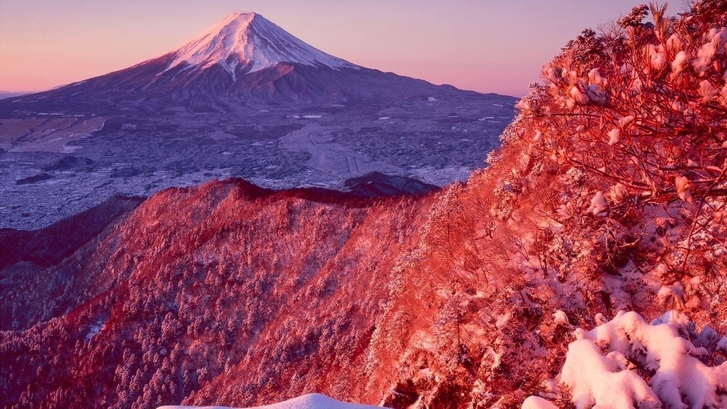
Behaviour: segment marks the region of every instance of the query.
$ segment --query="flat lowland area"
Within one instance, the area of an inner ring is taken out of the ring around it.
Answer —
[[[283,188],[313,186],[336,188],[345,180],[375,171],[411,177],[440,186],[466,178],[472,170],[483,166],[487,153],[499,145],[499,135],[513,117],[515,97],[458,92],[439,95],[410,97],[394,103],[389,100],[318,106],[284,107],[275,104],[251,106],[220,101],[208,105],[154,106],[142,101],[116,107],[112,110],[91,112],[86,109],[41,112],[31,96],[18,99],[13,112],[0,112],[0,228],[38,229],[96,205],[116,194],[146,196],[168,187],[198,184],[215,178],[241,177],[267,188]],[[34,110],[22,109],[30,101]]]

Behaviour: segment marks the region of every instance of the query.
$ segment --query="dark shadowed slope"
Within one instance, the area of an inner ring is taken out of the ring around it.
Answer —
[[[397,196],[419,194],[424,194],[440,190],[438,186],[425,183],[418,180],[401,176],[390,175],[386,175],[379,172],[373,172],[363,176],[346,180],[341,187],[342,191],[348,192],[356,196],[373,198],[378,197]]]
[[[41,230],[35,231],[26,231],[10,229],[0,229],[0,269],[19,262],[31,262],[39,266],[46,267],[57,263],[74,252],[82,245],[100,234],[102,230],[136,207],[144,199],[121,197],[116,196],[109,199],[97,206]]]

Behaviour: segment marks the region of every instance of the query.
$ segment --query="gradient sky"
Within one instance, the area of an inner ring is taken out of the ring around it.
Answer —
[[[528,83],[538,80],[541,67],[560,51],[561,47],[585,28],[592,28],[628,13],[639,0],[372,0],[360,1],[338,0],[74,0],[0,0],[0,91],[39,91],[124,68],[171,51],[217,23],[229,13],[239,11],[256,11],[304,41],[326,52],[360,65],[427,80],[438,84],[447,83],[465,89],[521,96],[528,92]],[[678,5],[672,7],[671,13],[682,11]]]

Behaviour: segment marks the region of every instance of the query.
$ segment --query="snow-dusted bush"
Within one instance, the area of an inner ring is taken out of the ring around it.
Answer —
[[[637,214],[647,206],[680,207],[691,224],[671,256],[670,270],[685,272],[693,268],[704,245],[715,242],[724,243],[727,233],[721,220],[727,215],[727,74],[727,4],[724,0],[705,0],[695,3],[691,11],[678,18],[666,17],[666,7],[639,5],[608,32],[600,35],[589,29],[567,45],[563,53],[542,69],[546,84],[536,86],[532,93],[518,104],[522,115],[509,132],[529,143],[528,155],[537,159],[543,158],[564,170],[575,168],[590,176],[584,189],[590,192],[590,208],[580,207],[584,203],[563,203],[562,213],[571,218],[575,210],[601,216],[608,214]],[[655,23],[642,22],[650,11]]]
[[[648,324],[638,313],[620,311],[613,320],[600,325],[589,331],[575,330],[576,341],[570,343],[559,381],[566,386],[577,409],[585,409],[593,407],[616,408],[714,409],[727,407],[727,363],[724,358],[727,351],[727,336],[720,339],[710,327],[705,327],[699,334],[685,315],[672,310]],[[552,408],[541,399],[529,398],[522,408]]]

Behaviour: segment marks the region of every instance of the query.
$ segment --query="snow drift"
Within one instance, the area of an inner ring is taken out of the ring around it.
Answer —
[[[308,394],[281,402],[273,404],[248,408],[249,409],[364,409],[379,408],[379,406],[375,406],[358,404],[343,402],[333,399],[325,395],[313,393],[314,394]],[[171,406],[162,406],[157,409],[229,409],[221,406],[207,407],[183,406],[173,405]]]
[[[724,358],[727,352],[727,337],[719,337],[711,327],[706,326],[699,332],[695,332],[695,325],[683,314],[676,311],[669,311],[649,324],[638,313],[620,311],[612,321],[600,325],[588,332],[578,328],[575,333],[577,339],[569,345],[560,380],[567,388],[577,409],[596,407],[629,408],[727,408],[727,362]],[[556,407],[538,398],[533,398],[523,404],[523,409],[541,407]]]

